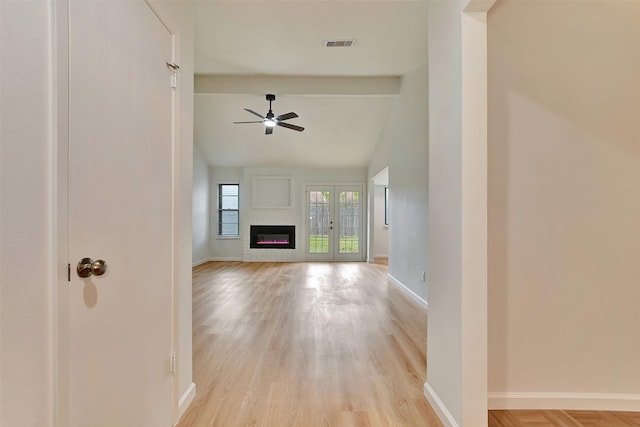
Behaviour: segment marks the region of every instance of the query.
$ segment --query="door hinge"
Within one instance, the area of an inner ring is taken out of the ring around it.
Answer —
[[[176,64],[174,63],[170,63],[166,62],[167,67],[171,69],[171,74],[170,79],[172,89],[177,87],[177,73],[180,67]]]
[[[71,266],[72,265],[68,264],[68,282],[72,281],[71,280]]]
[[[175,374],[176,370],[176,354],[174,351],[171,355],[170,370],[170,371],[172,375]]]

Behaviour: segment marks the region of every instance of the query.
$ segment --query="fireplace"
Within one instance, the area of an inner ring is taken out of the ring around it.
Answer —
[[[250,248],[261,249],[273,248],[282,249],[295,249],[295,225],[250,225]]]

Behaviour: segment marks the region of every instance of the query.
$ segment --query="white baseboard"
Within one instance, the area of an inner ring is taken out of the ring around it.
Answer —
[[[196,387],[195,383],[191,383],[187,388],[179,400],[178,413],[178,421],[186,411],[194,399],[196,394]]]
[[[211,257],[207,260],[211,261],[215,261],[219,262],[221,261],[234,262],[242,262],[244,258],[240,257]]]
[[[378,255],[373,255],[373,258],[384,258],[388,259],[388,254],[376,254]]]
[[[427,301],[426,301],[421,298],[410,289],[390,274],[388,272],[388,276],[395,285],[402,291],[418,304],[426,310],[428,309],[428,305]]]
[[[554,410],[558,409],[577,410],[620,411],[640,411],[640,395],[636,394],[567,393],[566,393],[488,393],[488,406],[490,410],[509,409],[521,409],[530,410],[545,409]]]
[[[194,262],[193,261],[192,267],[195,267],[210,261],[212,261],[212,259],[210,258],[204,258],[204,259]]]
[[[242,262],[244,258],[240,257],[209,257],[195,262],[192,264],[192,268],[208,262],[218,262],[222,261],[235,262]]]
[[[426,398],[438,417],[445,427],[459,427],[459,426],[452,415],[444,404],[440,399],[432,388],[428,383],[424,383],[424,394]]]

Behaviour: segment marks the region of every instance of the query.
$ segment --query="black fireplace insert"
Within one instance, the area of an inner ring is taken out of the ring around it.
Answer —
[[[261,249],[295,249],[295,225],[250,225],[250,248]]]

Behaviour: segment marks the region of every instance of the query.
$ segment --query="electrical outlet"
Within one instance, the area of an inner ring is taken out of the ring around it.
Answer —
[[[425,271],[421,271],[421,279],[423,282],[426,281],[426,275]]]

